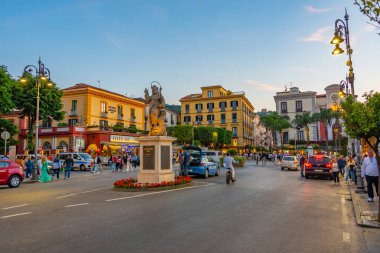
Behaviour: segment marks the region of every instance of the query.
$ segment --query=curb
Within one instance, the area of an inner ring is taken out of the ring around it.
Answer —
[[[363,227],[367,227],[380,229],[380,223],[375,220],[372,219],[371,216],[367,215],[363,215],[361,214],[365,214],[366,211],[364,210],[363,206],[360,205],[360,202],[358,194],[352,191],[355,191],[349,184],[349,190],[353,206],[355,216],[355,220],[357,225]]]

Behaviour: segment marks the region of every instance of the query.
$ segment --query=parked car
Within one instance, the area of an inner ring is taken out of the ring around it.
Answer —
[[[323,176],[328,177],[332,180],[332,164],[329,157],[324,155],[312,155],[314,156],[310,156],[305,164],[305,177],[306,179],[310,177],[311,176]]]
[[[284,170],[285,168],[294,170],[298,170],[299,166],[299,160],[297,156],[284,156],[281,162],[280,161],[281,170]]]
[[[220,151],[216,151],[208,150],[209,151],[205,151],[205,154],[210,157],[216,162],[220,161],[219,160],[220,155]]]
[[[0,185],[7,185],[11,188],[13,188],[18,187],[23,180],[24,178],[24,173],[20,165],[19,165],[14,162],[7,160],[1,160],[0,163]]]
[[[63,164],[64,161],[68,156],[70,154],[74,162],[72,169],[80,169],[81,171],[85,170],[84,171],[88,169],[91,170],[92,164],[91,159],[92,161],[92,159],[91,155],[87,154],[88,153],[60,153],[59,156]]]
[[[31,158],[31,161],[34,162],[34,159],[35,155],[33,154],[27,154],[29,155],[23,154],[18,154],[17,156],[16,154],[16,159],[23,160],[25,164],[25,162],[26,162],[28,158]],[[48,173],[52,173],[53,167],[53,162],[46,157],[46,158],[48,162]],[[37,157],[41,157],[42,156],[41,154],[37,154]],[[25,165],[24,168],[25,170]]]
[[[190,146],[186,146],[188,147],[183,147],[189,152],[190,156],[190,164],[188,172],[189,175],[199,175],[205,177],[203,178],[208,178],[209,175],[213,175],[218,176],[220,175],[220,170],[219,163],[215,161],[209,156],[204,152],[202,152],[202,149],[198,147]]]

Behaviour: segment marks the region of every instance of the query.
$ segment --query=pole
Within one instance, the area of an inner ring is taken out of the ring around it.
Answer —
[[[5,146],[4,155],[7,156],[7,139],[4,139],[5,143]]]
[[[38,74],[37,76],[37,96],[36,115],[36,121],[35,146],[34,155],[35,153],[34,166],[33,175],[32,180],[37,180],[37,171],[38,167],[37,160],[38,149],[39,145],[38,145],[39,127],[39,112],[40,94],[40,79]]]

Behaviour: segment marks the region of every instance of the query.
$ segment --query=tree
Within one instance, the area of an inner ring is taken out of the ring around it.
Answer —
[[[21,117],[27,117],[28,121],[28,132],[31,133],[36,122],[36,99],[37,95],[36,78],[29,75],[27,77],[27,83],[23,84],[17,83],[16,84],[13,90],[13,100],[17,109],[21,110]],[[54,84],[50,87],[45,83],[47,82],[42,82],[40,88],[40,99],[39,120],[47,121],[56,120],[58,121],[63,120],[64,116],[63,105],[62,100],[63,92],[57,88],[56,84]],[[28,147],[33,147],[28,141]],[[32,138],[26,138],[30,141]]]
[[[11,112],[15,107],[15,105],[13,101],[12,92],[12,91],[17,84],[16,83],[16,82],[11,76],[7,70],[6,66],[1,65],[0,68],[0,114],[7,113]]]
[[[177,142],[180,144],[188,144],[192,143],[193,130],[193,126],[185,125],[176,125],[167,131],[170,136],[177,138]]]
[[[341,104],[342,111],[341,116],[343,119],[346,133],[352,138],[359,139],[363,139],[373,151],[376,155],[376,160],[380,175],[380,154],[379,150],[380,138],[380,92],[370,92],[364,94],[365,102],[360,102],[356,101],[353,96],[348,96],[345,101],[342,101]],[[378,216],[378,220],[380,223],[380,204],[379,202]],[[380,176],[379,179],[380,182]]]
[[[214,144],[217,143],[217,138],[218,138],[217,134],[217,130],[213,127],[209,126],[201,126],[196,128],[196,133],[197,138],[200,142],[202,146],[208,147],[212,145],[210,144]]]
[[[291,122],[294,128],[305,128],[306,136],[306,144],[308,147],[310,139],[309,132],[309,125],[314,122],[310,112],[308,112],[304,111],[302,115],[296,115],[292,122]]]
[[[277,139],[275,135],[276,133],[276,128],[275,126],[279,116],[280,115],[276,112],[268,112],[270,113],[261,116],[260,119],[260,123],[258,124],[262,124],[266,129],[267,131],[269,128],[272,134],[272,139],[273,137],[275,147],[277,147]]]
[[[369,23],[376,27],[376,28],[380,29],[380,0],[355,0],[355,5],[357,5],[362,13],[368,17],[370,21]]]
[[[279,115],[275,122],[275,130],[278,131],[279,131],[281,140],[281,149],[283,149],[283,130],[290,128],[291,126],[290,120],[288,116],[284,115],[285,116]]]
[[[224,147],[222,146],[231,144],[231,143],[232,132],[223,128],[215,128],[215,129],[217,132],[217,140],[215,144],[215,147],[219,149],[223,149],[221,148]],[[230,132],[231,133],[229,136],[228,132]]]
[[[312,115],[312,118],[314,122],[321,122],[324,126],[326,138],[326,151],[328,151],[328,126],[331,126],[332,124],[332,120],[339,117],[339,113],[334,111],[331,109],[322,109],[321,111]]]

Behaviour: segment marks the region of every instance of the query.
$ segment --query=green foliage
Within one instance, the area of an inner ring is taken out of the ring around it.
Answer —
[[[300,115],[296,115],[295,117],[292,121],[293,128],[305,128],[306,135],[307,145],[309,144],[309,125],[315,121],[311,115],[311,112],[307,112],[305,111]]]
[[[14,104],[12,95],[12,91],[16,85],[16,82],[11,76],[8,72],[6,67],[2,65],[0,67],[0,114],[4,113],[8,113],[10,112],[15,108],[15,104]]]
[[[135,125],[131,125],[127,128],[125,128],[126,131],[130,133],[137,133],[138,131],[137,127]],[[115,126],[117,126],[116,124]]]
[[[229,156],[233,156],[237,155],[237,150],[235,149],[228,149],[228,151],[227,152],[231,155]]]
[[[261,116],[260,121],[261,124],[264,125],[268,130],[269,128],[274,136],[277,130],[280,134],[282,140],[282,136],[283,130],[290,128],[291,126],[290,120],[288,116],[279,115],[277,112],[269,112],[268,114]],[[272,139],[276,140],[276,137]]]
[[[380,27],[380,0],[355,0],[355,5],[357,5],[362,13],[369,18],[370,22],[374,22],[372,23],[370,23],[379,29]]]
[[[212,145],[211,144],[216,142],[217,140],[217,136],[214,135],[214,132],[216,132],[216,130],[214,127],[206,126],[196,127],[197,138],[200,142],[202,146],[208,147]]]
[[[63,127],[68,126],[68,123],[64,122],[60,122],[56,125],[59,127]]]
[[[177,142],[180,144],[191,144],[192,142],[193,130],[193,126],[185,125],[177,125],[173,127],[169,130],[171,133],[170,137],[171,136],[177,138]]]
[[[117,124],[112,127],[113,131],[118,132],[122,132],[124,130],[124,126],[120,124]]]
[[[16,83],[16,84],[13,90],[13,98],[16,108],[22,111],[22,116],[25,116],[29,118],[28,127],[29,131],[33,129],[33,125],[35,124],[36,120],[36,101],[37,93],[36,78],[31,76],[32,75],[27,75],[27,83],[25,84]],[[41,82],[40,89],[40,115],[39,120],[48,120],[50,117],[54,120],[58,121],[63,120],[64,116],[62,98],[64,93],[53,83],[52,87],[47,86],[47,82]]]

